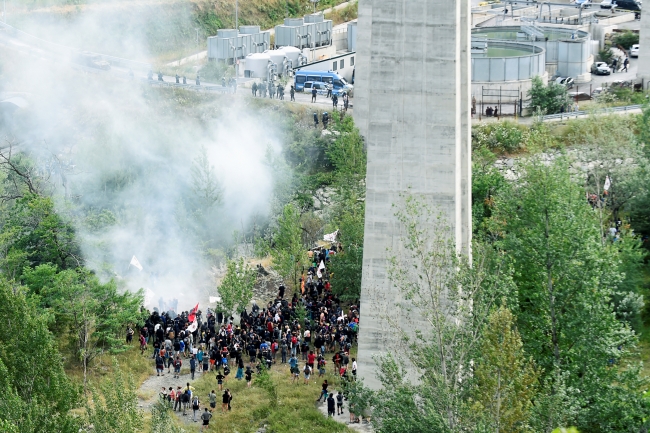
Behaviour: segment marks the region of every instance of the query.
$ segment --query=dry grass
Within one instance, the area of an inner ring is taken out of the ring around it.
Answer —
[[[337,25],[342,23],[351,21],[358,18],[358,2],[354,2],[349,4],[345,7],[337,10],[334,10],[326,15],[326,18],[332,20],[334,25]]]

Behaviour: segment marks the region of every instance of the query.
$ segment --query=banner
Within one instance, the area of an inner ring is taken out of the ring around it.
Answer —
[[[196,319],[196,313],[198,310],[198,308],[199,304],[197,303],[195,307],[191,310],[190,311],[188,315],[188,321],[190,322],[194,322]]]

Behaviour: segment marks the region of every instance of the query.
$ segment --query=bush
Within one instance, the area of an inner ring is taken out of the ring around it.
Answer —
[[[527,129],[512,122],[505,121],[488,124],[482,124],[475,127],[472,134],[472,145],[474,149],[484,147],[496,152],[515,152],[523,148],[528,135]]]
[[[633,45],[639,43],[639,34],[628,30],[622,33],[619,33],[614,36],[613,40],[615,44],[620,46],[624,48],[625,50],[629,50]]]
[[[540,77],[534,77],[532,81],[532,86],[528,93],[530,99],[529,108],[534,112],[540,112],[544,114],[555,114],[561,112],[563,107],[568,107],[572,102],[565,86],[552,82],[545,86]]]

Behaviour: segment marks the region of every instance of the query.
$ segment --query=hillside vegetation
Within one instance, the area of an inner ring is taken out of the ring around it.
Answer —
[[[77,2],[40,1],[19,4],[9,8],[9,23],[47,40],[88,50],[123,57],[143,60],[168,61],[205,49],[206,38],[216,34],[218,29],[233,28],[235,24],[235,0],[207,1],[203,0],[153,1],[115,1]],[[259,25],[263,31],[281,23],[286,16],[301,16],[312,12],[312,3],[306,0],[256,0],[239,2],[238,25]],[[317,7],[321,10],[338,4],[343,0],[321,0]],[[344,16],[352,16],[349,10]]]

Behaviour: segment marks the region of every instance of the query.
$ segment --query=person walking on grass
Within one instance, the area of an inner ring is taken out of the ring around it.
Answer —
[[[221,372],[219,369],[217,372],[216,378],[219,389],[221,392],[223,389],[223,382],[225,378],[225,377]]]
[[[253,373],[251,368],[249,367],[251,366],[247,366],[246,369],[245,375],[245,379],[247,383],[247,387],[250,388],[251,386],[252,379],[252,375]]]
[[[328,394],[328,382],[329,381],[325,380],[324,381],[322,384],[322,390],[320,394],[318,399],[315,401],[320,402],[321,400],[322,397],[324,399],[322,400],[327,400]]]
[[[335,413],[335,401],[333,395],[331,393],[327,399],[328,413],[328,417],[333,417]]]
[[[212,390],[208,396],[209,399],[209,403],[211,410],[214,410],[216,407],[217,396],[215,392],[215,390]]]
[[[308,364],[305,364],[305,366],[303,370],[304,376],[304,384],[307,385],[309,384],[309,381],[311,373],[311,369]]]
[[[225,414],[228,409],[230,401],[230,395],[228,389],[225,390],[222,396],[222,413],[224,413]]]
[[[201,418],[203,422],[201,431],[203,431],[209,428],[209,423],[212,416],[212,415],[208,410],[208,408],[205,408],[205,411],[201,414]]]

